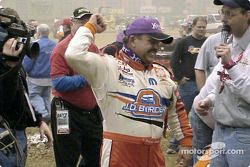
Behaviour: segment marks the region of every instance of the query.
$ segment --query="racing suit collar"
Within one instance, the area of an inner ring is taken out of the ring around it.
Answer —
[[[153,65],[151,64],[146,66],[146,64],[142,61],[140,57],[136,55],[133,51],[125,46],[124,45],[121,51],[120,51],[118,56],[117,58],[125,62],[126,63],[134,69],[141,71],[147,70],[151,70],[153,67]]]

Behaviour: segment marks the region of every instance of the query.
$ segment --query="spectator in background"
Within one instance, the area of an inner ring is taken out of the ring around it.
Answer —
[[[30,19],[27,24],[28,27],[29,25],[30,29],[32,29],[34,32],[34,36],[33,34],[32,40],[34,40],[38,39],[39,34],[38,36],[37,31],[37,27],[39,24],[39,22],[38,21],[34,19]]]
[[[40,47],[39,56],[35,58],[31,59],[30,57],[26,56],[24,57],[23,64],[24,69],[26,72],[28,76],[27,76],[29,91],[29,96],[32,104],[35,108],[35,110],[39,112],[49,123],[50,119],[50,113],[51,89],[50,68],[50,56],[56,44],[55,42],[49,39],[50,27],[46,24],[39,24],[37,27],[37,31],[38,39],[37,41]]]
[[[221,33],[217,33],[208,37],[207,39],[202,46],[197,57],[197,59],[195,65],[195,72],[197,87],[199,91],[203,86],[205,84],[206,78],[210,75],[213,70],[213,69],[217,64],[219,61],[219,60],[215,55],[215,51],[214,47],[220,43],[221,43]]]
[[[123,40],[125,36],[123,31],[119,33],[118,33],[116,37],[116,41],[112,43],[107,45],[101,49],[102,53],[107,53],[105,54],[111,55],[115,57],[118,55],[120,50],[122,49],[123,45]]]
[[[100,149],[102,141],[102,119],[93,93],[86,79],[74,71],[66,62],[64,55],[70,41],[76,33],[77,29],[85,24],[89,19],[92,14],[89,10],[83,7],[81,7],[74,10],[72,18],[72,22],[71,33],[64,40],[57,44],[51,56],[51,75],[53,87],[53,93],[54,97],[51,103],[52,107],[51,126],[54,139],[54,150],[56,165],[62,167],[71,167],[76,166],[80,156],[80,154],[83,158],[80,162],[80,166],[89,167],[99,167],[100,153]],[[90,52],[100,53],[95,44],[91,44],[89,50]],[[60,117],[61,113],[65,115],[65,119]],[[62,119],[65,124],[60,123]]]
[[[66,38],[71,32],[71,29],[72,23],[70,18],[66,18],[62,20],[64,21],[62,23],[61,27],[62,25],[63,35],[59,41],[59,42]]]
[[[207,39],[203,44],[200,50],[196,61],[195,67],[195,74],[197,87],[200,92],[195,98],[193,103],[193,107],[196,103],[196,101],[198,101],[206,97],[211,89],[206,88],[202,89],[206,81],[206,78],[212,73],[213,69],[219,61],[215,54],[215,46],[216,46],[221,43],[221,33],[217,33],[208,37]],[[193,108],[192,107],[190,114],[190,120],[193,131],[194,136],[193,137],[193,148],[197,150],[202,150],[206,148],[206,146],[210,145],[212,141],[212,137],[214,125],[214,120],[211,115],[207,116],[202,116],[196,113],[195,109]],[[198,160],[197,156],[201,156],[203,152],[199,152],[199,154],[195,153],[194,154],[193,159],[194,165]],[[208,86],[212,88],[214,86]]]
[[[178,89],[186,110],[188,114],[189,113],[191,109],[193,101],[195,97],[198,93],[195,77],[194,67],[196,60],[198,54],[201,46],[206,39],[205,35],[206,33],[206,29],[207,21],[205,17],[199,16],[194,19],[192,25],[192,34],[179,40],[176,45],[175,49],[173,53],[171,61],[171,65],[174,75],[175,79],[178,83]],[[174,138],[170,141],[169,151],[168,149],[167,152],[169,153],[173,153],[177,152],[178,148],[178,144]]]

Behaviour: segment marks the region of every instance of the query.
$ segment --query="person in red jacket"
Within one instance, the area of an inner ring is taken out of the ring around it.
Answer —
[[[80,155],[83,157],[82,161],[79,163],[83,166],[90,167],[99,167],[99,162],[100,148],[102,140],[102,118],[93,93],[89,85],[84,77],[78,74],[69,67],[64,58],[65,51],[70,41],[73,37],[77,29],[88,21],[92,13],[85,8],[81,7],[75,10],[71,19],[73,24],[71,28],[71,34],[66,37],[65,39],[58,43],[53,52],[51,58],[51,73],[53,92],[54,97],[52,101],[51,110],[51,126],[54,139],[54,150],[56,165],[62,167],[69,167],[76,166]],[[88,51],[99,53],[98,48],[92,43]]]

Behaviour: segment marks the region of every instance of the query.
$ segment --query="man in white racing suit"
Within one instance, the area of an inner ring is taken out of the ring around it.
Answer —
[[[104,31],[106,26],[101,15],[92,15],[89,22],[79,29],[71,41],[66,51],[66,59],[69,65],[80,74],[85,76],[92,88],[104,118],[103,124],[104,130],[104,135],[101,160],[101,166],[120,167],[136,166],[137,167],[165,167],[164,157],[160,149],[160,140],[162,136],[165,118],[168,118],[168,124],[174,131],[178,140],[180,140],[181,150],[191,148],[192,132],[187,120],[187,116],[183,108],[183,104],[178,101],[177,96],[176,84],[170,79],[170,74],[164,67],[153,63],[157,51],[161,42],[168,44],[172,42],[173,38],[163,33],[157,19],[150,17],[140,17],[130,24],[125,31],[124,45],[117,58],[110,55],[100,55],[86,51],[93,39],[96,32],[99,33]],[[180,154],[180,162],[183,166],[187,166],[192,157],[187,154]]]

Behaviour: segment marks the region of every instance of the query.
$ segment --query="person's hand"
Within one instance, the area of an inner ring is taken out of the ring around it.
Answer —
[[[212,103],[210,99],[208,98],[206,98],[200,101],[195,105],[195,109],[199,115],[204,116],[206,116],[208,114],[207,111],[212,105]]]
[[[192,159],[192,148],[190,147],[185,147],[181,146],[178,153],[178,157],[176,163],[177,163],[177,167],[188,167]]]
[[[40,124],[39,130],[41,141],[44,137],[44,135],[47,137],[48,141],[47,145],[49,146],[47,147],[51,147],[53,144],[53,139],[52,134],[50,130],[50,129],[46,123],[42,121],[41,126]]]
[[[16,51],[17,40],[13,38],[9,38],[11,39],[8,39],[5,43],[3,47],[3,54],[7,55],[8,56],[12,56],[16,57],[19,56],[19,55],[22,51],[23,47],[24,47],[22,43],[19,48]],[[16,62],[10,61],[6,61],[6,64],[11,67],[13,67],[18,63]]]
[[[185,83],[189,80],[191,79],[187,77],[184,77],[178,82],[180,85]]]
[[[21,52],[24,46],[23,45],[22,43],[16,51],[17,40],[13,38],[9,38],[11,39],[8,39],[5,43],[3,47],[3,54],[10,56],[15,56],[15,57],[19,55]]]
[[[89,22],[93,25],[94,25],[95,28],[97,33],[100,33],[106,30],[107,25],[104,20],[104,19],[101,15],[97,14],[94,14],[90,17]]]
[[[215,47],[216,54],[217,58],[221,58],[221,64],[227,64],[231,59],[231,52],[230,47],[226,44],[222,43],[224,44],[220,44],[220,45]]]

